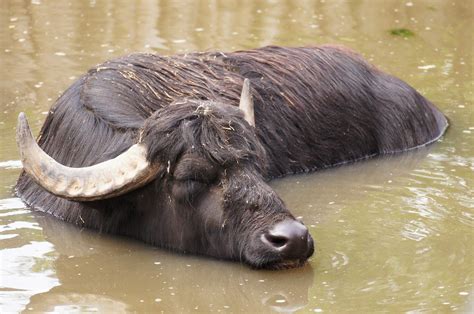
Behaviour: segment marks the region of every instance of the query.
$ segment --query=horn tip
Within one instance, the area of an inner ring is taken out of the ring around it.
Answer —
[[[252,126],[255,126],[254,113],[254,106],[251,92],[250,91],[250,82],[248,78],[245,78],[243,84],[239,106],[239,107],[244,113],[245,120]]]
[[[24,145],[19,145],[25,143],[31,139],[33,138],[26,116],[24,112],[20,112],[18,116],[17,133],[16,135],[17,143],[19,147],[23,146]]]
[[[28,122],[26,116],[24,112],[20,112],[18,116],[18,129],[22,129],[26,127],[28,127]]]
[[[244,90],[248,91],[250,87],[250,82],[248,78],[245,78],[243,84],[243,90]]]
[[[243,98],[247,98],[251,97],[250,92],[250,82],[248,78],[245,78],[243,84],[241,92],[241,99]]]
[[[20,112],[18,116],[18,124],[24,123],[25,119],[26,121],[26,116],[24,112]]]

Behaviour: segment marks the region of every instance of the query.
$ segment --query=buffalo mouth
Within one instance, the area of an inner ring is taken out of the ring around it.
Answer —
[[[285,260],[268,262],[263,264],[258,267],[254,267],[257,269],[276,270],[284,270],[303,267],[304,266],[308,263],[307,259],[296,259],[294,260]]]

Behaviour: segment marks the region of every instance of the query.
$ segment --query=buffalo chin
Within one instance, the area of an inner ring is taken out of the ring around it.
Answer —
[[[251,267],[255,269],[272,270],[284,270],[288,269],[299,268],[304,266],[308,263],[307,259],[298,259],[294,260],[290,260],[274,261],[266,262],[262,264],[258,265],[251,265]]]

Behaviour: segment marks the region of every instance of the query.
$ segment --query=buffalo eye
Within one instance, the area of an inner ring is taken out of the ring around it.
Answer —
[[[193,202],[207,189],[207,185],[201,182],[190,180],[184,181],[175,181],[172,188],[172,193],[176,200],[183,202],[189,203]]]
[[[172,192],[176,199],[189,202],[193,201],[216,181],[217,177],[217,172],[214,166],[210,163],[200,158],[192,156],[188,156],[181,159],[178,163],[173,174],[173,185]]]

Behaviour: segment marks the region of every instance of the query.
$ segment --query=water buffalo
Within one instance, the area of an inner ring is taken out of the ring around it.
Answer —
[[[289,174],[321,169],[384,154],[404,151],[432,143],[442,135],[447,126],[447,120],[431,103],[404,82],[371,66],[358,55],[345,48],[332,46],[289,48],[271,46],[258,49],[228,53],[210,52],[168,56],[139,53],[108,61],[93,68],[73,84],[57,101],[48,114],[36,145],[23,113],[19,117],[17,139],[24,168],[16,187],[17,194],[31,207],[77,225],[133,237],[151,244],[179,251],[241,261],[254,267],[278,269],[300,266],[313,254],[314,245],[306,227],[292,215],[266,181]]]

